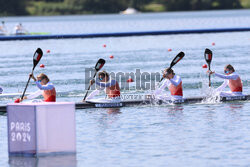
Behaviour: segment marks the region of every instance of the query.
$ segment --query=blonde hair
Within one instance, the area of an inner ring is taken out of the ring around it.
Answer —
[[[46,79],[48,83],[50,80],[47,75],[43,74],[45,73],[40,73],[37,77],[41,78],[41,80]]]

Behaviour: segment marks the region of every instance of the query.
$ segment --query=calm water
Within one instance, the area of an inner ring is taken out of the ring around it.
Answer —
[[[0,116],[0,166],[45,166],[49,164],[53,166],[250,166],[250,137],[249,133],[250,109],[250,102],[236,102],[234,103],[220,103],[208,104],[151,106],[124,108],[114,110],[108,109],[89,109],[76,111],[77,143],[77,155],[73,156],[32,159],[8,158],[7,147],[7,121],[6,116]],[[34,74],[47,73],[59,92],[58,101],[81,101],[84,95],[85,81],[85,68],[93,67],[99,58],[107,59],[104,69],[110,72],[133,72],[137,69],[146,72],[157,72],[166,67],[178,52],[185,51],[186,57],[174,67],[175,72],[182,77],[185,97],[196,96],[203,94],[207,84],[207,79],[201,65],[205,63],[203,54],[205,48],[210,48],[214,54],[212,65],[212,69],[223,73],[223,67],[230,62],[234,66],[244,82],[244,93],[249,94],[250,86],[249,67],[250,39],[250,32],[237,33],[205,34],[112,38],[82,39],[28,41],[16,41],[0,42],[0,61],[1,79],[0,84],[4,89],[4,93],[14,93],[23,91],[32,67],[32,56],[37,47],[41,47],[45,53],[41,63],[46,65],[44,69],[37,67]],[[140,15],[132,16],[107,15],[101,16],[36,17],[20,18],[4,18],[9,28],[20,20],[31,32],[70,33],[113,32],[177,29],[237,27],[250,27],[250,10],[243,11],[203,12],[184,12]],[[222,80],[212,77],[212,83],[214,87],[220,86]],[[13,98],[1,97],[0,105],[13,101]],[[31,84],[26,92],[31,92],[36,90],[35,84]],[[132,93],[147,93],[144,91],[136,91],[132,85]],[[109,55],[114,55],[114,59],[109,59]],[[170,47],[173,52],[167,52]],[[131,93],[126,90],[122,93]],[[47,54],[47,49],[52,52]],[[213,41],[216,45],[212,46]],[[107,47],[103,47],[105,43]]]

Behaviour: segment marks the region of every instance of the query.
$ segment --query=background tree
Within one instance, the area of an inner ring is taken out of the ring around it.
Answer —
[[[58,15],[79,14],[83,14],[87,13],[91,14],[104,13],[118,13],[124,10],[129,7],[132,7],[140,11],[154,11],[152,12],[161,11],[182,11],[199,10],[222,9],[235,9],[242,8],[241,3],[246,7],[250,8],[250,0],[0,0],[0,15],[49,15]]]
[[[73,12],[74,13],[77,11],[79,13],[117,13],[126,8],[127,4],[126,0],[88,0],[65,0],[65,2]]]
[[[25,15],[27,14],[26,10],[25,6],[26,8],[26,0],[21,0],[23,1],[17,0],[0,0],[0,15]]]
[[[217,9],[235,9],[242,8],[242,7],[239,0],[160,0],[158,1],[164,5],[165,5],[166,10],[169,11],[183,11],[196,10],[200,10]]]

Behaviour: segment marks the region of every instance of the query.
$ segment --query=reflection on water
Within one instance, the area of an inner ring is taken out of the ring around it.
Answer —
[[[108,112],[106,113],[111,114],[121,114],[120,109],[121,108],[111,108],[107,109]]]
[[[176,104],[172,105],[171,106],[167,108],[169,113],[182,113],[183,111],[183,105],[174,105]]]
[[[243,107],[244,103],[229,103],[229,107],[232,112],[241,111],[238,109],[241,109]]]
[[[57,155],[57,156],[39,157],[9,157],[9,163],[10,167],[75,167],[77,166],[76,155]]]
[[[101,114],[102,115],[99,120],[100,126],[105,129],[107,128],[114,123],[117,122],[118,118],[119,120],[119,114],[121,114],[120,109],[121,108],[106,108],[108,109],[104,109],[107,111]]]

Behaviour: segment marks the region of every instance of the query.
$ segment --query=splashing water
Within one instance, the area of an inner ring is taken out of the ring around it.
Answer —
[[[202,75],[204,74],[200,73],[201,85],[201,90],[200,88],[201,94],[201,95],[205,97],[202,102],[203,103],[210,103],[208,104],[215,103],[220,103],[220,97],[219,93],[221,92],[216,91],[216,89],[215,88],[211,86],[212,87],[207,86],[209,85],[207,77],[207,75]]]

